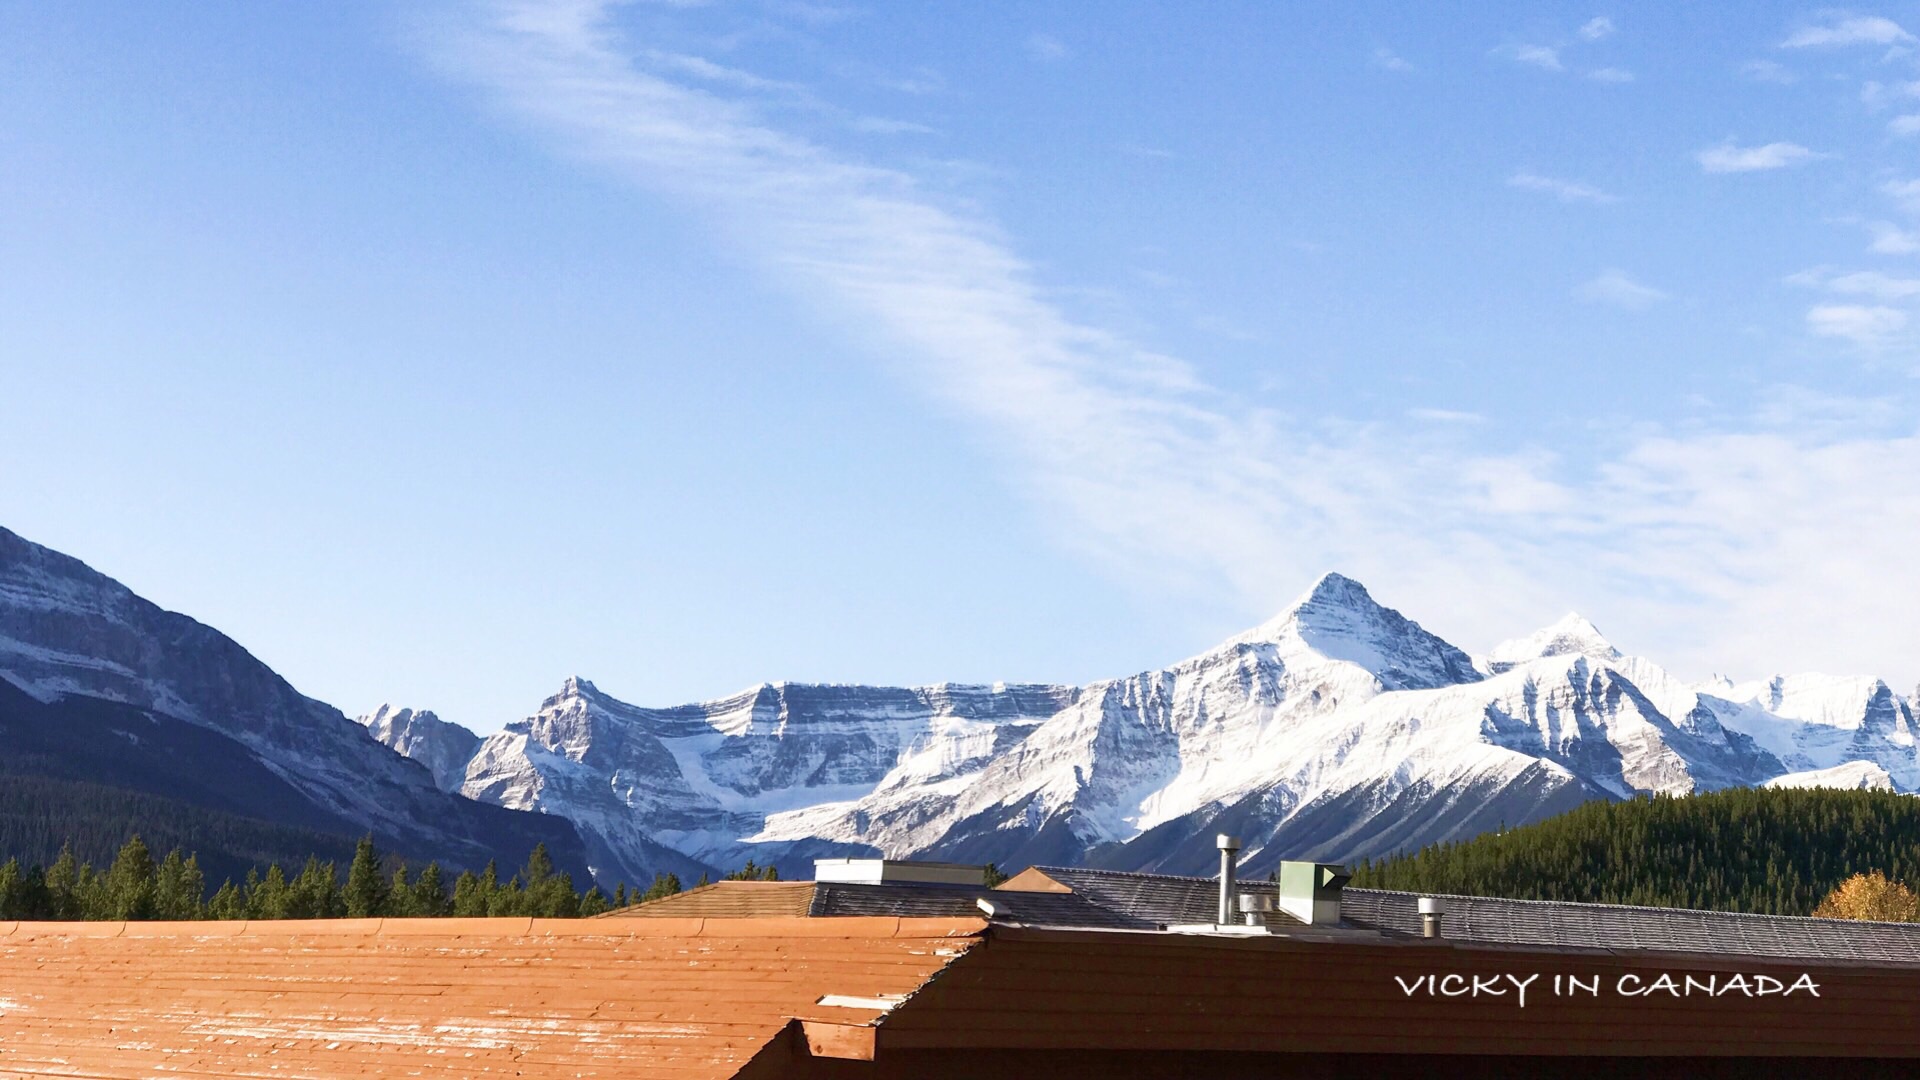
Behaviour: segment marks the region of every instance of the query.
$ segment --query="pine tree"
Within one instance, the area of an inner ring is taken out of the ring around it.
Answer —
[[[451,901],[452,915],[459,917],[481,917],[487,915],[491,889],[484,883],[482,878],[469,871],[463,871],[456,880]],[[493,866],[489,864],[488,871],[490,877],[493,873]]]
[[[80,895],[78,862],[70,846],[63,846],[55,861],[46,871],[45,882],[48,896],[46,916],[55,920],[74,920],[82,918],[82,903]]]
[[[229,879],[215,893],[206,906],[205,918],[218,920],[239,920],[248,918],[246,894]]]
[[[294,898],[283,869],[277,863],[270,865],[265,875],[255,881],[250,871],[249,875],[250,885],[247,891],[247,903],[248,917],[253,919],[274,920],[293,918]]]
[[[522,912],[536,917],[555,918],[570,918],[579,916],[581,898],[574,889],[570,875],[556,872],[544,844],[538,844],[533,850],[521,877],[523,884]],[[604,907],[604,896],[600,901]]]
[[[750,858],[741,869],[725,875],[722,880],[733,881],[778,881],[777,871],[773,866],[759,867]],[[702,883],[706,882],[703,876]]]
[[[114,920],[142,920],[154,917],[154,863],[150,853],[137,833],[123,845],[107,873],[103,900],[105,912],[101,917]]]
[[[612,904],[615,909],[623,908],[627,906],[627,890],[626,885],[623,880],[617,884],[613,898]]]
[[[531,914],[527,904],[528,898],[517,874],[504,883],[496,882],[489,894],[487,912],[490,917],[523,916]]]
[[[26,912],[25,882],[27,874],[15,857],[0,866],[0,919],[15,920],[32,917]]]
[[[453,914],[453,906],[445,891],[442,881],[442,870],[437,862],[430,862],[416,880],[412,888],[416,913],[426,917],[438,917]]]
[[[663,875],[657,875],[648,889],[637,900],[630,897],[631,902],[642,903],[677,894],[682,891],[682,886],[676,874],[668,873]]]
[[[339,916],[342,910],[335,867],[332,863],[322,864],[317,857],[310,857],[300,875],[290,884],[291,899],[289,917],[304,919],[325,919]]]
[[[201,914],[205,883],[196,858],[190,856],[183,859],[180,849],[176,848],[169,852],[155,873],[152,908],[152,918],[171,920],[185,920],[198,918]]]
[[[576,914],[580,917],[592,917],[603,913],[609,910],[609,903],[607,899],[597,886],[590,888],[585,895],[579,898],[576,910]]]
[[[419,915],[417,898],[409,881],[406,864],[402,863],[397,866],[386,887],[385,899],[379,913],[384,917],[407,918]]]
[[[344,915],[351,918],[368,918],[380,915],[387,899],[388,889],[380,874],[378,854],[370,834],[358,841],[341,898]]]

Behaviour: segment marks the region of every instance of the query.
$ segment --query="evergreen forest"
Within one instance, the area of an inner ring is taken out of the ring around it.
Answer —
[[[0,866],[0,920],[58,920],[318,919],[323,918],[483,916],[583,917],[681,892],[682,886],[675,874],[660,875],[645,889],[617,885],[611,896],[594,886],[580,893],[567,873],[557,871],[543,846],[536,847],[523,867],[503,881],[492,862],[480,872],[464,871],[451,880],[436,861],[412,871],[405,863],[381,856],[370,837],[359,840],[343,877],[336,862],[310,855],[295,873],[274,862],[263,872],[251,868],[240,882],[228,879],[211,892],[197,856],[175,848],[157,860],[139,834],[124,841],[111,863],[99,870],[66,847],[47,866],[12,858]],[[731,880],[775,880],[774,870],[749,864],[726,877]]]
[[[1433,893],[1658,906],[1791,915],[1810,915],[1831,892],[1852,876],[1877,872],[1892,880],[1920,884],[1920,798],[1891,792],[1815,789],[1732,789],[1700,795],[1589,802],[1555,818],[1359,865],[1352,886]]]

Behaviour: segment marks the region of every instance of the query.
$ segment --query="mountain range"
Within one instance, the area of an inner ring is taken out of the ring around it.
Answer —
[[[530,715],[484,738],[423,708],[384,706],[355,722],[294,690],[228,638],[183,616],[162,611],[81,563],[0,530],[0,683],[0,737],[94,780],[96,751],[120,763],[115,774],[186,798],[223,799],[226,783],[192,786],[194,755],[214,754],[255,793],[227,808],[315,827],[375,832],[400,848],[467,860],[521,854],[537,837],[606,881],[730,871],[749,860],[803,876],[816,856],[862,854],[996,863],[1004,870],[1041,862],[1205,874],[1215,860],[1212,832],[1242,835],[1247,873],[1265,874],[1283,857],[1346,862],[1537,820],[1589,800],[1767,785],[1920,789],[1912,702],[1874,678],[1807,675],[1690,684],[1616,648],[1578,615],[1474,657],[1375,600],[1359,582],[1328,573],[1276,617],[1205,652],[1164,668],[1086,685],[945,685],[905,688],[770,682],[713,701],[665,707],[630,705],[576,676]],[[74,711],[95,715],[83,729],[59,717]],[[145,766],[145,746],[172,756]]]
[[[447,787],[484,802],[560,815],[574,822],[600,865],[655,866],[664,848],[715,868],[751,860],[804,874],[809,859],[826,854],[878,854],[1023,866],[1039,862],[1205,874],[1216,857],[1209,835],[1224,830],[1243,836],[1248,872],[1267,873],[1282,857],[1349,861],[1542,819],[1585,801],[1760,785],[1872,787],[1911,792],[1920,786],[1912,704],[1878,679],[1803,675],[1689,686],[1646,659],[1624,655],[1577,614],[1475,658],[1377,601],[1358,582],[1329,573],[1274,619],[1171,667],[1086,685],[943,685],[911,689],[770,682],[718,700],[661,709],[630,705],[575,677],[531,715],[482,740],[427,713],[386,710],[364,719],[383,742],[430,763]]]

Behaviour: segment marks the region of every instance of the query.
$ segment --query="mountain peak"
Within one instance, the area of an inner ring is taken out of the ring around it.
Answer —
[[[1334,571],[1329,571],[1322,574],[1307,591],[1291,607],[1295,610],[1312,605],[1317,606],[1336,606],[1350,608],[1378,607],[1365,586],[1356,580]]]
[[[1508,640],[1496,646],[1487,656],[1487,667],[1490,672],[1497,674],[1536,659],[1561,656],[1581,656],[1603,661],[1618,661],[1624,655],[1609,642],[1594,624],[1576,612],[1570,612],[1559,620],[1524,637]]]
[[[1372,673],[1387,690],[1437,687],[1480,679],[1467,654],[1393,610],[1378,603],[1362,583],[1333,571],[1322,575],[1294,603],[1265,624],[1229,643],[1270,642],[1281,648],[1357,665]]]

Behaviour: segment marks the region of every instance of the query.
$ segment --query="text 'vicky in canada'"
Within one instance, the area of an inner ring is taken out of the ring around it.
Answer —
[[[1507,999],[1524,1008],[1532,991],[1536,999],[1543,994],[1558,998],[1615,996],[1633,998],[1663,998],[1786,997],[1798,993],[1819,998],[1819,986],[1804,972],[1790,982],[1773,976],[1740,974],[1675,975],[1667,973],[1650,976],[1629,973],[1613,978],[1596,975],[1555,974],[1545,983],[1542,975],[1436,973],[1410,977],[1395,975],[1394,979],[1407,997]]]

